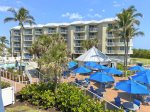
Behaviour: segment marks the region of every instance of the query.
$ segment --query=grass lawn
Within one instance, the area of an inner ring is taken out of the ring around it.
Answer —
[[[150,59],[138,58],[131,58],[131,63],[135,63],[135,64],[139,62],[144,64],[145,65],[150,65]]]

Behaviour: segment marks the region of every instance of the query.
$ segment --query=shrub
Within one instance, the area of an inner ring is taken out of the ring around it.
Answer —
[[[9,87],[10,87],[10,83],[1,81],[1,88],[3,89]]]
[[[123,64],[119,63],[117,63],[117,69],[122,70],[123,72],[124,68]]]

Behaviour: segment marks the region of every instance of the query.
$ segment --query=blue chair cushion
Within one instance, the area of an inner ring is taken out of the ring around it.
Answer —
[[[139,100],[135,99],[134,99],[133,103],[139,106],[140,106],[141,102]]]

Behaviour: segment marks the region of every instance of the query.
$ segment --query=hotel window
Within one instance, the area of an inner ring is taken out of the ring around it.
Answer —
[[[122,46],[121,45],[120,50],[124,50],[126,49]]]

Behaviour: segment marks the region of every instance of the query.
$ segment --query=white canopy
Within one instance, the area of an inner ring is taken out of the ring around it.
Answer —
[[[75,60],[83,62],[88,61],[98,62],[103,63],[107,63],[111,61],[108,56],[107,56],[97,49],[98,48],[93,47],[87,51],[83,54],[77,58]]]

